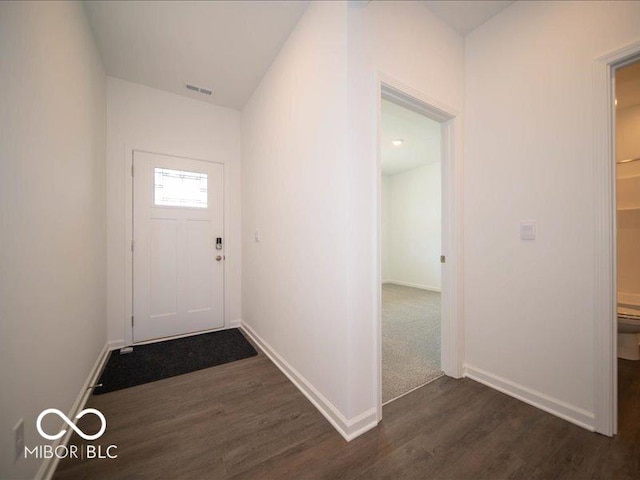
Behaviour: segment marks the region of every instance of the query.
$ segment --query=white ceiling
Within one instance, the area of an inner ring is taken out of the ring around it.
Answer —
[[[616,72],[616,90],[617,108],[625,108],[633,106],[640,105],[640,61],[639,61],[620,69]]]
[[[436,162],[441,161],[441,124],[417,113],[383,99],[381,117],[382,134],[381,139],[381,153],[382,157],[381,164],[382,175],[393,175]],[[392,142],[396,139],[403,139],[402,145],[394,146]]]
[[[308,1],[224,1],[206,2],[184,1],[86,1],[85,6],[108,75],[235,109],[242,109],[306,8]],[[215,91],[212,96],[191,92],[185,88],[186,82]]]
[[[422,3],[427,6],[430,10],[441,18],[454,29],[464,36],[481,25],[507,7],[512,4],[515,0],[493,0],[489,1],[479,0],[466,0],[468,1],[448,0],[439,1],[431,0],[423,0]]]
[[[85,8],[108,74],[112,76],[239,110],[243,108],[309,3],[308,0],[245,0],[241,1],[85,1]],[[443,1],[423,0],[422,3],[463,35],[480,25],[513,2],[509,1]],[[184,88],[187,83],[215,91],[210,97]]]

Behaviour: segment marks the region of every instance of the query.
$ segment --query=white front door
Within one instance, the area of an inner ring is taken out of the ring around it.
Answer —
[[[133,338],[135,342],[219,328],[224,326],[223,165],[214,163],[136,151],[134,155],[133,230],[134,234],[133,255]]]

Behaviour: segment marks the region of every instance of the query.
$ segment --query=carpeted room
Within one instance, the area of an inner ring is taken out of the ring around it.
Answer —
[[[441,222],[441,125],[422,114],[383,98],[381,121],[382,130],[381,195],[382,341],[382,401],[387,403],[441,376]]]

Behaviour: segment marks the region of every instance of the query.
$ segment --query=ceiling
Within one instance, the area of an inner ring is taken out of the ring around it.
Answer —
[[[625,108],[633,106],[640,105],[640,61],[631,64],[616,71],[616,90],[617,108]]]
[[[241,110],[248,100],[308,5],[309,0],[188,1],[101,1],[84,1],[88,17],[108,75],[223,106]],[[459,32],[464,35],[510,5],[513,1],[444,1],[422,0],[423,4]],[[186,84],[214,91],[211,96],[188,90]]]
[[[464,36],[512,4],[515,0],[493,0],[489,1],[477,0],[457,1],[459,0],[445,0],[441,1],[429,0],[424,0],[421,2],[458,32]]]
[[[382,98],[381,127],[382,125],[381,148],[382,159],[381,164],[382,175],[389,176],[441,161],[441,125],[425,116],[395,104]],[[404,140],[400,146],[394,146],[392,142],[397,139]]]
[[[243,108],[307,6],[308,1],[223,1],[207,2],[185,1],[85,1],[85,8],[108,75],[239,110]],[[213,90],[213,94],[209,96],[185,89],[187,83]]]

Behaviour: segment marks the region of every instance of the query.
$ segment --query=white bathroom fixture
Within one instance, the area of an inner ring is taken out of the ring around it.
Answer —
[[[618,303],[617,329],[618,333],[618,358],[629,360],[640,360],[640,348],[639,344],[640,338],[640,306],[631,304]]]

